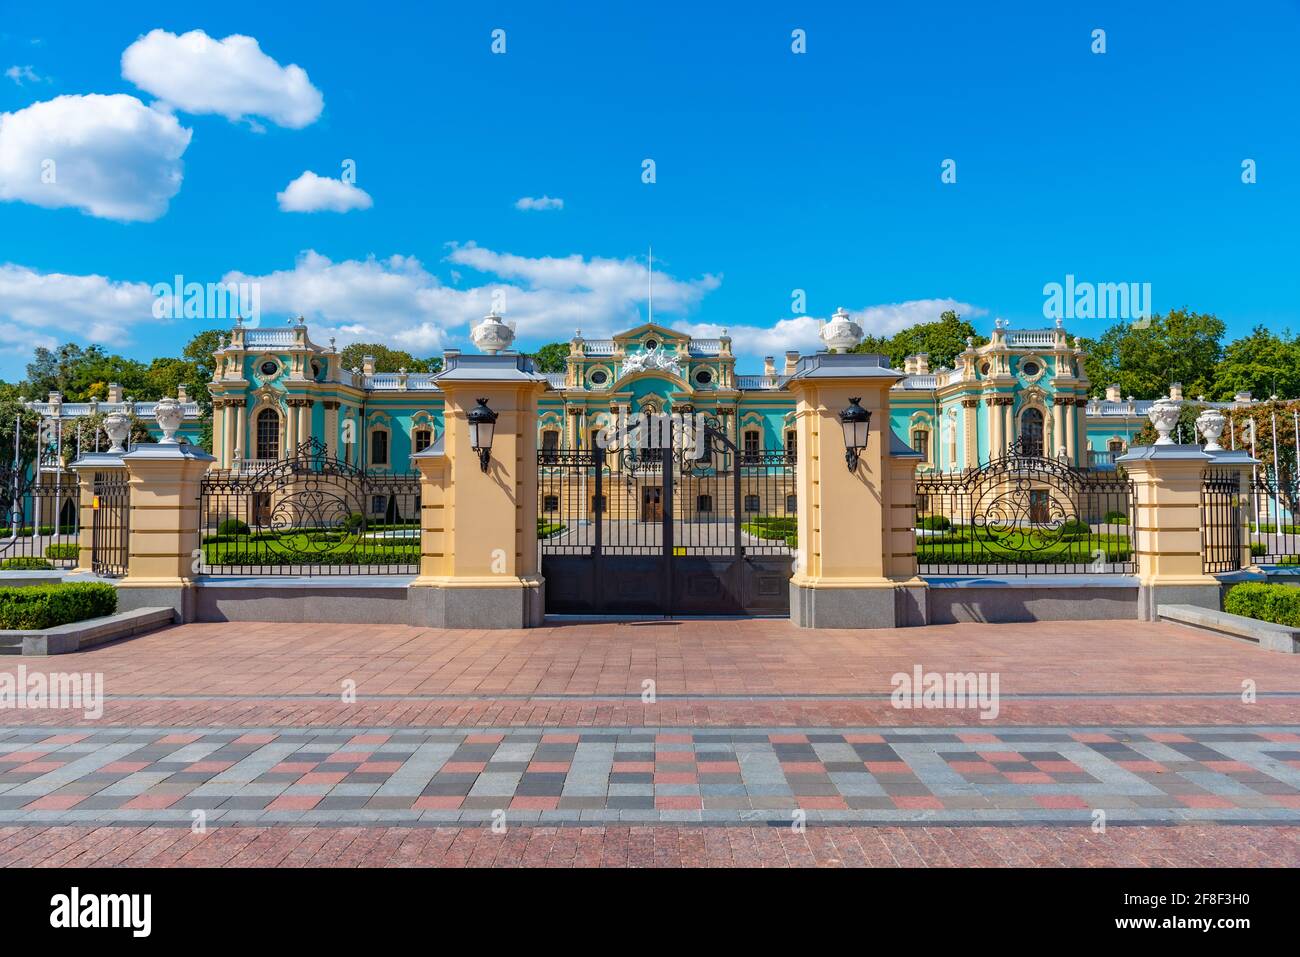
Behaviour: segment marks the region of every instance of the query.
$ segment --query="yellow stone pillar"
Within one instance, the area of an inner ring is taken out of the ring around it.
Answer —
[[[1156,620],[1159,604],[1188,604],[1220,610],[1219,581],[1204,571],[1202,549],[1202,488],[1206,467],[1213,459],[1198,447],[1170,444],[1136,447],[1117,460],[1134,482],[1134,523],[1131,529],[1139,583],[1139,617],[1144,620]]]
[[[130,490],[128,576],[118,583],[119,609],[172,606],[179,621],[193,621],[195,616],[194,582],[200,567],[195,553],[200,549],[199,497],[201,480],[216,459],[194,445],[173,443],[142,444],[121,458],[128,471]]]
[[[440,627],[517,628],[540,625],[544,614],[543,581],[540,575],[537,540],[537,407],[539,395],[549,387],[544,376],[533,371],[530,360],[514,354],[456,356],[436,379],[444,398],[444,432],[431,447],[411,458],[421,473],[422,554],[419,575],[410,588],[417,620]],[[472,449],[468,415],[481,397],[498,416],[487,471],[482,470],[478,453]]]
[[[894,435],[890,423],[890,388],[903,375],[887,367],[882,356],[861,354],[820,354],[804,358],[788,385],[796,400],[798,525],[798,547],[795,571],[790,583],[792,620],[801,627],[832,628],[888,627],[925,620],[925,582],[915,575],[914,512],[914,474],[922,457]],[[854,470],[848,469],[840,413],[855,396],[871,414],[869,441]]]

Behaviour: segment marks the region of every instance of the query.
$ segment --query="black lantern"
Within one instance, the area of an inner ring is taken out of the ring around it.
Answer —
[[[860,406],[860,397],[850,397],[850,405],[841,411],[839,415],[844,434],[846,464],[851,472],[856,471],[861,452],[867,449],[871,412]]]
[[[488,407],[486,398],[478,398],[476,407],[467,414],[467,420],[469,424],[471,447],[478,454],[482,471],[487,472],[494,435],[494,428],[499,414]]]

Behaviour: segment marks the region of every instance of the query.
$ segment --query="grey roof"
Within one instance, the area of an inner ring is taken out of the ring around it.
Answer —
[[[924,459],[924,455],[911,447],[894,432],[892,428],[888,428],[888,432],[890,439],[890,444],[889,455],[893,458],[910,458],[920,460]]]
[[[495,355],[464,355],[446,356],[446,368],[432,377],[435,382],[452,381],[547,381],[546,375],[536,372],[530,357],[515,353],[504,353]]]
[[[858,378],[889,378],[895,380],[904,378],[905,374],[889,367],[884,356],[870,353],[849,353],[845,354],[818,353],[801,357],[795,372],[788,380],[853,377]]]

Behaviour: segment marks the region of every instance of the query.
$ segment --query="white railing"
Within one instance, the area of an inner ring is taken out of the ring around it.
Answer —
[[[584,351],[587,356],[611,356],[614,352],[614,340],[584,340]]]
[[[722,344],[720,339],[710,339],[698,340],[692,339],[689,345],[689,353],[695,355],[704,355],[709,356],[716,355],[721,352]]]
[[[737,388],[743,390],[775,390],[780,388],[780,377],[763,375],[741,375],[736,377]]]
[[[560,372],[553,372],[549,373],[545,373],[546,378],[550,386],[554,388],[558,388],[563,389],[566,385],[566,373]]]
[[[295,345],[295,335],[292,329],[246,329],[244,335],[245,346],[266,346]]]
[[[1030,331],[1024,331],[1008,332],[1006,341],[1009,346],[1042,347],[1050,347],[1055,345],[1055,333],[1050,330],[1034,330]]]
[[[1115,466],[1115,460],[1120,453],[1118,453],[1108,450],[1089,450],[1088,459],[1088,464],[1090,468],[1111,467]]]
[[[934,389],[938,387],[939,383],[937,374],[914,374],[908,376],[893,387],[903,389]]]

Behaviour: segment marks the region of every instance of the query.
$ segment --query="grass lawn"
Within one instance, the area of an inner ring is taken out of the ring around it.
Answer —
[[[922,564],[1005,563],[1037,564],[1041,563],[1086,564],[1095,560],[1097,551],[1103,552],[1105,562],[1121,562],[1131,560],[1131,548],[1129,536],[1121,534],[1066,534],[1056,537],[1038,530],[1009,530],[996,532],[964,526],[955,526],[942,534],[917,537],[917,561]]]

